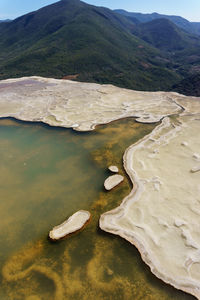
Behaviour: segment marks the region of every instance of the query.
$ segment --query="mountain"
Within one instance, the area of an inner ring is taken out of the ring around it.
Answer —
[[[200,36],[200,23],[196,22],[190,22],[183,18],[178,16],[168,16],[155,13],[151,14],[131,13],[124,10],[116,10],[114,11],[132,20],[136,19],[139,21],[133,29],[133,34],[144,40],[146,42],[159,49],[172,64],[173,62],[173,70],[183,78],[179,81],[174,83],[170,89],[187,95],[200,96],[199,89],[200,81],[199,83],[200,65],[200,39],[198,33]]]
[[[192,47],[193,46],[200,47],[200,39],[193,35],[189,34],[178,27],[168,19],[162,18],[164,19],[155,19],[149,22],[137,24],[132,32],[139,37],[148,43],[157,48],[164,51],[177,51]]]
[[[173,86],[173,90],[177,92],[181,93],[185,95],[191,96],[195,96],[200,97],[200,73],[193,75],[188,77],[184,79],[180,82],[177,84]]]
[[[4,20],[0,20],[0,23],[8,22],[12,21],[10,19],[6,19]]]
[[[200,22],[191,22],[192,26],[194,30],[194,34],[195,33],[198,35],[200,35]]]
[[[142,23],[136,17],[123,15],[106,8],[93,6],[78,0],[62,0],[20,17],[12,21],[0,23],[0,79],[36,75],[41,76],[76,80],[81,81],[103,83],[111,83],[121,87],[142,90],[170,90],[187,77],[200,73],[200,37],[188,33],[166,18],[157,18],[148,22]],[[196,23],[196,31],[198,27]]]
[[[145,14],[133,12],[128,12],[124,10],[120,9],[114,10],[114,11],[120,14],[130,18],[134,18],[138,20],[139,22],[143,23],[152,21],[158,19],[167,19],[169,20],[182,29],[192,34],[196,34],[200,35],[200,22],[190,22],[186,19],[179,16],[173,16],[155,13],[149,14]]]
[[[78,0],[63,0],[20,17],[6,24],[0,24],[0,79],[11,77],[17,77],[35,75],[50,77],[60,78],[72,76],[78,80],[103,83],[112,83],[124,87],[142,90],[166,90],[170,88],[173,83],[183,78],[173,70],[173,64],[158,50],[132,34],[137,22],[133,20],[105,8],[92,6]]]

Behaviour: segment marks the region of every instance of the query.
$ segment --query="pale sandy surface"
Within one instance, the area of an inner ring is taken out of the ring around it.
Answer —
[[[119,184],[124,180],[124,177],[121,175],[116,174],[116,175],[109,176],[105,181],[104,184],[104,186],[106,190],[110,190],[117,186]]]
[[[79,230],[88,222],[90,218],[90,213],[87,211],[81,210],[75,213],[64,222],[61,224],[53,228],[49,233],[49,235],[50,239],[54,240],[58,240],[63,238],[68,235]]]
[[[83,83],[66,80],[47,79],[39,77],[26,77],[28,78],[11,79],[0,81],[0,117],[14,117],[21,120],[32,121],[41,121],[53,126],[72,127],[73,129],[82,131],[91,130],[98,124],[104,124],[114,120],[126,117],[136,117],[139,122],[158,122],[162,117],[180,112],[182,107],[175,102],[176,97],[183,98],[175,93],[153,92],[139,92],[120,88],[110,85],[102,85],[87,83]]]

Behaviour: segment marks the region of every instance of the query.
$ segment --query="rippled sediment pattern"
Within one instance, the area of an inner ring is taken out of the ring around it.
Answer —
[[[105,126],[99,126],[95,132],[87,133],[78,133],[71,130],[52,128],[38,124],[32,124],[16,122],[8,119],[0,120],[0,236],[1,240],[0,253],[1,282],[0,299],[4,300],[11,299],[15,300],[24,299],[29,300],[98,299],[195,299],[190,296],[169,287],[153,276],[146,265],[142,261],[136,249],[125,241],[117,237],[104,233],[98,229],[98,221],[100,214],[119,205],[122,200],[130,191],[131,187],[127,178],[121,185],[110,192],[104,192],[103,183],[106,177],[111,174],[106,168],[110,165],[117,165],[120,169],[120,174],[124,175],[122,164],[122,156],[126,148],[152,130],[154,126],[135,123],[132,119],[120,120]],[[92,215],[92,220],[85,230],[55,244],[48,241],[47,236],[50,229],[63,221],[78,209],[85,209],[90,211]]]

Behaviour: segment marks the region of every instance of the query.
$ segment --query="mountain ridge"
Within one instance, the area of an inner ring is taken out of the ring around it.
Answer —
[[[155,13],[150,13],[144,14],[146,13],[129,12],[125,10],[121,9],[115,9],[114,11],[120,14],[125,16],[130,17],[136,18],[139,22],[143,23],[155,20],[156,19],[164,18],[169,20],[182,29],[188,32],[189,33],[196,34],[200,35],[200,22],[191,22],[184,18],[180,16],[173,15],[169,15],[161,14],[154,12]]]
[[[94,6],[78,0],[62,0],[38,10],[19,17],[9,23],[0,23],[0,79],[37,75],[38,76],[60,78],[70,78],[80,81],[114,84],[118,86],[133,89],[151,91],[162,90],[167,91],[190,74],[196,73],[200,65],[200,59],[199,48],[200,38],[190,34],[178,27],[169,20],[158,19],[145,23],[139,22],[136,18],[122,15],[107,8]]]
[[[69,75],[78,74],[77,80],[104,83],[111,83],[127,88],[152,90],[157,88],[162,89],[170,87],[174,80],[182,79],[171,69],[166,67],[166,63],[160,52],[156,49],[131,33],[131,31],[135,26],[134,22],[106,8],[96,7],[77,0],[63,0],[15,19],[1,30],[0,25],[0,68],[1,66],[0,79],[14,77],[35,75],[60,78]]]
[[[132,32],[139,37],[148,43],[157,48],[164,51],[173,51],[186,49],[191,47],[192,45],[200,47],[200,39],[193,35],[189,34],[181,29],[168,19],[164,18],[155,19],[144,23],[140,23],[136,25]]]

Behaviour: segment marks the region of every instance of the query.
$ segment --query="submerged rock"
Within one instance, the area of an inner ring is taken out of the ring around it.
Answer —
[[[81,229],[89,220],[91,216],[90,212],[83,210],[79,210],[81,211],[76,212],[60,225],[54,227],[49,233],[49,238],[54,241],[57,240],[59,240],[65,237],[70,234],[75,232]]]
[[[113,176],[109,176],[106,180],[105,179],[104,186],[106,190],[110,190],[112,189],[124,180],[124,177],[121,175],[111,175]]]

